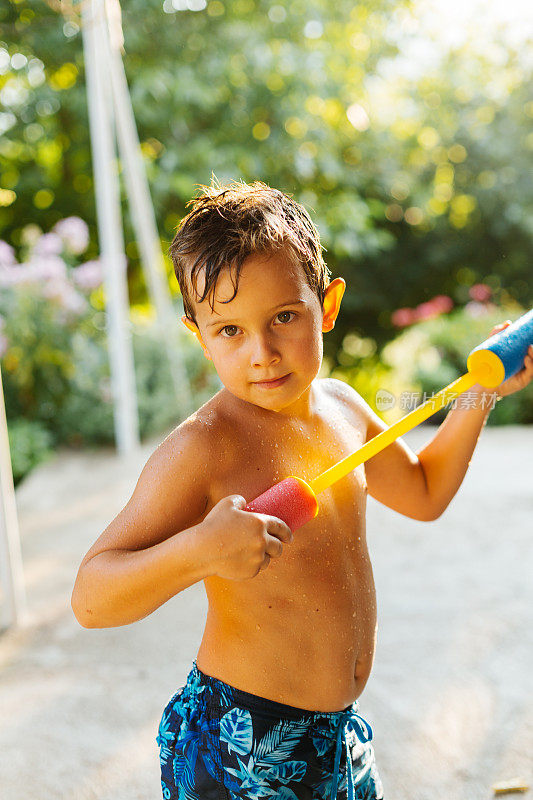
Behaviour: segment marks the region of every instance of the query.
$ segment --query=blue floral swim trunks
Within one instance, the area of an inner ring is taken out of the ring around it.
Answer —
[[[370,725],[357,713],[357,702],[339,712],[314,712],[275,702],[237,689],[200,671],[194,661],[186,684],[170,699],[163,713],[156,739],[160,749],[162,791],[164,800],[258,800],[262,798],[276,798],[281,800],[382,800],[383,790],[375,764]]]

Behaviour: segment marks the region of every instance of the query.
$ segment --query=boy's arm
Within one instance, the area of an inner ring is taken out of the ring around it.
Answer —
[[[173,596],[197,581],[213,575],[226,580],[247,580],[253,578],[284,552],[284,545],[292,542],[292,531],[283,521],[270,515],[245,511],[246,499],[240,495],[228,495],[211,504],[212,470],[220,469],[222,443],[203,424],[188,419],[172,433],[151,456],[143,470],[130,500],[85,556],[80,567],[72,596],[72,609],[83,627],[107,627],[124,625],[146,617]]]
[[[417,453],[413,452],[400,437],[365,463],[368,493],[388,507],[411,518],[424,521],[436,520],[447,507],[462,483],[479,437],[496,400],[521,390],[533,381],[533,344],[530,344],[522,369],[491,391],[476,383],[469,391],[457,397],[454,405],[430,442]],[[332,379],[338,398],[344,400],[352,412],[366,420],[367,425],[366,442],[389,428],[373,411],[357,392],[342,382]],[[493,327],[487,339],[506,328],[512,322],[508,320]]]
[[[533,379],[533,344],[530,344],[521,369],[501,383],[497,388],[490,390],[476,383],[468,392],[457,398],[458,404],[447,416],[433,439],[417,454],[424,472],[429,493],[439,516],[449,504],[462,482],[481,431],[496,400],[524,389]],[[508,320],[493,327],[488,338],[506,328],[512,322]],[[469,402],[461,404],[461,400],[468,393]],[[474,401],[470,404],[470,397]]]
[[[417,454],[425,476],[428,491],[435,514],[434,520],[444,512],[462,484],[480,435],[499,396],[497,390],[491,390],[477,384],[467,392],[457,397],[454,407],[450,410],[434,436]]]
[[[463,481],[478,439],[493,405],[492,393],[477,385],[470,390],[473,402],[463,406],[459,395],[456,407],[450,411],[430,442],[416,453],[400,437],[365,463],[365,469],[368,493],[382,504],[410,518],[422,521],[435,520],[443,513]],[[349,402],[350,409],[364,418],[367,425],[365,442],[389,428],[360,396],[349,386],[335,380],[339,397]],[[482,392],[486,392],[485,403],[482,402]]]
[[[208,446],[195,424],[187,421],[178,427],[153,453],[143,469],[131,498],[87,553],[80,566],[72,595],[72,607],[78,621],[85,627],[106,627],[124,625],[145,617],[177,593],[210,574],[210,559],[199,523],[207,507],[209,486],[208,465],[210,461]]]

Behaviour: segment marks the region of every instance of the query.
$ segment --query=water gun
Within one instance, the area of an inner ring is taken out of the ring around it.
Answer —
[[[277,483],[246,505],[245,510],[272,515],[281,519],[294,531],[316,517],[319,508],[316,495],[344,477],[358,466],[374,456],[402,435],[416,426],[438,411],[442,407],[477,383],[489,389],[495,388],[518,372],[522,368],[529,344],[533,344],[533,309],[503,330],[490,337],[470,352],[467,361],[467,372],[387,429],[370,440],[357,450],[328,469],[308,483],[298,477],[290,476]]]

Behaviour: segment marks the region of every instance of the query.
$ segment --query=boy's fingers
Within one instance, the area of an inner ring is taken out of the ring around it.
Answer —
[[[512,324],[510,320],[505,321],[507,322],[498,323],[498,324],[494,326],[489,335],[489,337],[494,335],[498,332],[502,331],[505,328]]]
[[[291,542],[293,538],[292,530],[281,519],[274,517],[268,517],[267,528],[268,533],[287,543]]]
[[[246,502],[245,498],[239,495],[230,495],[231,501],[235,508],[242,509],[246,506]]]
[[[274,558],[278,557],[282,554],[283,548],[283,543],[279,539],[274,536],[267,535],[266,540],[265,553]]]

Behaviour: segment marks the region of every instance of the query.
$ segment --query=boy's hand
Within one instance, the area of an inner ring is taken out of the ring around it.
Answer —
[[[254,577],[270,563],[270,559],[281,556],[283,549],[283,542],[290,543],[294,537],[290,529],[282,520],[272,516],[245,511],[246,501],[241,495],[231,495],[219,501],[210,511],[201,524],[203,535],[210,537],[210,546],[214,561],[214,574],[223,578],[235,580],[242,580]]]
[[[495,390],[500,397],[504,397],[514,393],[526,387],[533,379],[533,345],[529,345],[528,352],[525,358],[523,368],[513,376],[500,384]],[[511,320],[499,324],[494,327],[489,334],[488,338],[503,330],[511,324]]]

